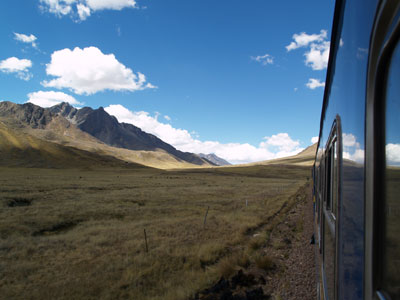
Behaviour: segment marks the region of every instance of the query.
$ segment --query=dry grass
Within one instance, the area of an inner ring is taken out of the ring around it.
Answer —
[[[248,168],[223,168],[199,170],[163,171],[143,168],[133,169],[64,170],[24,168],[1,168],[0,174],[0,296],[9,299],[113,299],[117,298],[138,299],[184,299],[214,282],[222,274],[230,274],[235,268],[249,264],[249,257],[241,251],[251,238],[250,232],[279,210],[292,194],[305,182],[310,169],[279,166],[259,166]],[[149,252],[145,251],[143,229],[147,232]],[[209,209],[206,225],[202,224],[208,205]]]
[[[276,265],[273,258],[265,254],[263,255],[259,255],[255,257],[255,263],[257,267],[266,271],[268,271],[273,269],[277,266]]]

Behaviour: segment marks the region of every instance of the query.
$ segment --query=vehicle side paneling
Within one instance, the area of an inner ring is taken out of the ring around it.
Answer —
[[[340,176],[341,180],[341,193],[338,204],[338,217],[337,234],[341,237],[337,241],[336,267],[337,285],[336,299],[363,299],[364,251],[364,183],[365,127],[365,108],[368,53],[371,32],[378,0],[354,0],[352,1],[338,1],[335,16],[336,20],[332,38],[331,55],[328,71],[321,121],[319,145],[316,158],[316,170],[321,166],[321,173],[324,173],[323,157],[332,126],[338,114],[341,119],[341,127],[343,147],[343,163]],[[323,202],[323,186],[321,191],[317,191],[319,201]],[[320,256],[320,262],[324,270],[323,255]]]

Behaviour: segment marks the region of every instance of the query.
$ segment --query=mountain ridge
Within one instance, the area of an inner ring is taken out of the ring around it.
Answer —
[[[30,103],[20,104],[16,104],[12,102],[5,101],[0,103],[0,118],[12,123],[16,126],[28,128],[32,134],[39,136],[45,140],[55,134],[51,129],[53,127],[58,127],[58,136],[57,141],[63,143],[65,139],[59,136],[65,135],[67,128],[75,127],[80,131],[88,134],[100,143],[117,148],[122,148],[117,152],[124,152],[124,150],[138,151],[148,156],[150,155],[145,153],[156,153],[157,158],[163,157],[161,161],[170,161],[169,166],[175,160],[180,164],[198,166],[215,166],[215,164],[192,153],[180,151],[153,135],[145,132],[139,128],[131,124],[123,123],[119,123],[116,117],[110,115],[101,107],[97,109],[86,107],[79,109],[73,107],[69,104],[64,102],[49,108],[44,108]],[[47,135],[43,134],[40,130],[48,130]],[[109,148],[107,148],[107,154],[113,151]],[[126,152],[121,157],[126,157],[128,152]],[[173,156],[167,159],[166,155]],[[138,157],[142,156],[134,154]]]
[[[204,159],[206,159],[214,164],[218,166],[222,166],[233,165],[230,163],[224,159],[220,157],[219,157],[214,153],[207,154],[199,153],[198,155]]]

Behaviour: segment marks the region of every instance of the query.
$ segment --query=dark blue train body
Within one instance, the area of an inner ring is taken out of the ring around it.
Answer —
[[[315,232],[319,299],[338,300],[377,299],[400,300],[400,43],[400,1],[358,0],[337,0],[331,38],[330,53],[322,111],[318,146],[313,170],[315,206]]]

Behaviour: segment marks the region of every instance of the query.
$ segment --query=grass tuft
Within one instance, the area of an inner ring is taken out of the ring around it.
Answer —
[[[255,263],[257,266],[257,267],[266,271],[272,270],[276,268],[276,265],[273,258],[267,255],[258,255],[255,259]]]

